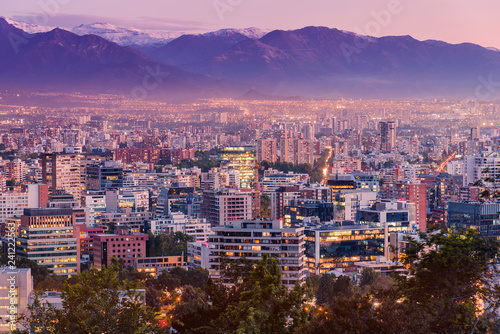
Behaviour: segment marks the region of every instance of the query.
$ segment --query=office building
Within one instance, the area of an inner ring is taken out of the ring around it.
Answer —
[[[335,269],[339,269],[345,271],[356,271],[355,263],[362,261],[375,261],[377,256],[384,256],[388,250],[386,246],[388,242],[388,232],[382,227],[374,227],[358,225],[335,226],[331,225],[324,225],[319,228],[305,229],[306,253],[307,268],[311,274],[323,274]]]
[[[209,257],[211,276],[214,280],[219,280],[224,284],[232,285],[232,282],[228,278],[221,276],[221,257],[224,256],[230,260],[235,260],[244,258],[257,261],[262,259],[263,254],[268,254],[270,258],[274,258],[279,262],[282,273],[282,283],[288,287],[293,287],[296,281],[301,282],[306,278],[305,268],[304,227],[285,228],[282,221],[248,220],[237,220],[226,226],[218,226],[213,229],[215,234],[209,238],[209,244],[215,246]]]
[[[252,188],[256,180],[256,156],[254,147],[226,147],[221,149],[219,153],[219,159],[223,165],[230,169],[238,170],[240,176],[240,180],[241,188]]]
[[[86,189],[89,190],[101,191],[119,189],[123,187],[123,168],[115,161],[104,161],[104,164],[93,164],[86,167]]]
[[[387,227],[388,232],[400,232],[414,229],[416,226],[414,204],[403,201],[382,200],[375,203],[369,208],[358,210],[358,220],[359,224],[374,227],[380,227],[382,228]]]
[[[318,217],[320,222],[329,222],[333,220],[334,214],[334,204],[331,202],[324,202],[319,200],[309,199],[292,199],[285,208],[284,213],[284,221],[287,226],[292,226],[301,224],[305,218],[310,217]]]
[[[458,230],[463,230],[469,228],[477,230],[483,237],[494,238],[500,241],[500,203],[486,202],[450,202],[448,205],[448,226],[453,229]]]
[[[34,261],[40,266],[45,267],[52,273],[59,275],[73,275],[80,271],[80,251],[77,246],[77,242],[74,236],[73,221],[74,218],[72,209],[49,208],[43,209],[25,209],[21,219],[20,233],[17,242],[17,253],[18,257],[25,258]]]

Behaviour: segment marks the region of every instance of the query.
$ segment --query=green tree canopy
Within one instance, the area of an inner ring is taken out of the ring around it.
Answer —
[[[72,284],[67,284],[62,295],[63,303],[63,309],[59,310],[35,303],[31,310],[33,315],[29,321],[30,327],[36,331],[41,327],[48,333],[103,334],[128,333],[132,334],[147,333],[161,333],[161,329],[156,323],[155,314],[151,308],[144,305],[143,295],[137,290],[141,288],[140,283],[120,279],[119,274],[120,270],[118,265],[115,261],[110,267],[99,271],[95,270],[83,273],[77,276],[76,281]]]

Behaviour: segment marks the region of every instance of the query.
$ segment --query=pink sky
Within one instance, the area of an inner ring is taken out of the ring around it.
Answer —
[[[244,27],[257,27],[275,29],[295,29],[310,25],[325,26],[376,36],[395,35],[410,35],[420,40],[437,39],[452,43],[470,42],[500,48],[500,21],[497,16],[500,11],[500,0],[480,0],[474,3],[469,0],[284,0],[140,0],[52,0],[0,0],[0,15],[17,19],[32,15],[39,21],[52,26],[72,27],[80,24],[101,21],[121,25],[142,28],[192,32],[212,31],[223,28]],[[377,15],[376,13],[390,13],[390,15]]]

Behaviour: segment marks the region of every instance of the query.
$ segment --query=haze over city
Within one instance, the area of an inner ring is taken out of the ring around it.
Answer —
[[[137,333],[227,334],[416,333],[495,333],[500,331],[500,98],[499,1],[360,0],[356,1],[238,0],[145,1],[3,0],[0,4],[0,316],[0,333],[98,334]]]

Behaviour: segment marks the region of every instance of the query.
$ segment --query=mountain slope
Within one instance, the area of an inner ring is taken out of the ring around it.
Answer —
[[[409,36],[391,36],[379,38],[363,36],[324,27],[307,27],[302,29],[289,31],[276,30],[267,34],[256,42],[241,42],[209,60],[196,64],[180,65],[189,70],[219,78],[225,78],[269,87],[275,94],[307,94],[311,96],[334,97],[344,96],[357,97],[432,97],[441,95],[445,97],[456,97],[473,94],[480,81],[478,78],[491,75],[500,79],[500,53],[472,44],[464,44],[454,45],[429,41],[420,42]]]
[[[210,33],[195,35],[183,35],[164,46],[155,50],[148,55],[157,60],[173,65],[179,66],[192,64],[207,60],[218,55],[226,50],[242,41],[248,40],[248,37],[236,31],[229,29]]]
[[[77,91],[97,93],[117,93],[139,98],[148,97],[217,96],[224,95],[228,90],[225,83],[202,76],[192,74],[178,68],[157,62],[130,48],[125,48],[94,35],[79,36],[61,29],[55,29],[45,33],[27,34],[0,19],[0,85],[5,86],[68,92]],[[15,48],[11,43],[13,36],[22,42]],[[234,85],[227,85],[234,87],[239,92],[238,87]]]

